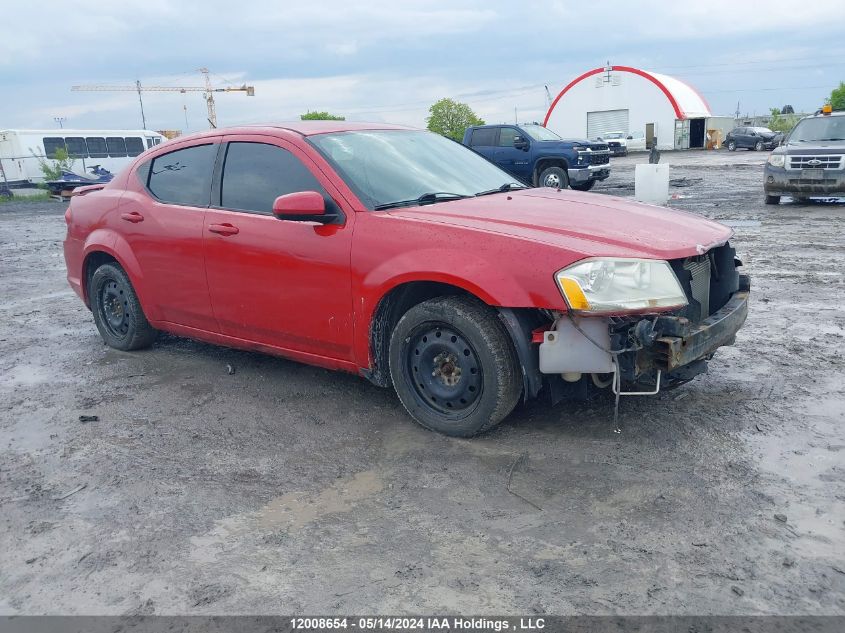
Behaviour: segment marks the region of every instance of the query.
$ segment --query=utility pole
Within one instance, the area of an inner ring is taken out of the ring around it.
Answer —
[[[517,124],[518,124],[518,117],[517,108],[515,105],[514,110],[514,123]]]
[[[553,100],[551,94],[547,85],[544,85],[547,103],[547,108],[551,107],[552,102]]]
[[[147,130],[143,104],[142,97],[142,88],[140,80],[136,80],[136,88],[138,95],[141,113],[142,119],[142,129]]]
[[[62,128],[63,130],[63,122],[67,120],[67,118],[65,117],[54,117],[54,121],[59,124],[61,130]]]

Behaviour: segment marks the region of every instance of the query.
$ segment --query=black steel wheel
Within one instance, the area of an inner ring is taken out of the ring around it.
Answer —
[[[425,401],[434,410],[447,417],[457,417],[476,406],[483,390],[483,374],[477,354],[470,343],[456,330],[441,322],[429,322],[420,324],[408,338],[403,354],[407,363],[403,369],[406,379],[411,383],[418,399]]]
[[[412,307],[398,322],[391,336],[389,352],[391,378],[402,404],[416,421],[427,428],[452,436],[469,437],[489,429],[509,414],[517,403],[522,387],[521,373],[510,338],[492,308],[473,298],[460,296],[446,296],[429,300]]]
[[[128,277],[123,269],[115,263],[101,265],[92,275],[88,289],[92,311],[96,325],[103,339],[109,346],[126,351],[138,349],[151,345],[157,335],[157,331],[148,322],[135,292]]]

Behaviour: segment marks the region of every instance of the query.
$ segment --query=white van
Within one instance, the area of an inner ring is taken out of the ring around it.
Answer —
[[[80,129],[16,130],[0,130],[0,162],[9,186],[28,186],[44,182],[44,177],[40,167],[39,159],[53,159],[58,148],[65,149],[74,161],[72,171],[81,174],[90,174],[90,168],[96,164],[116,174],[142,152],[167,140],[162,134],[148,130],[84,130]]]

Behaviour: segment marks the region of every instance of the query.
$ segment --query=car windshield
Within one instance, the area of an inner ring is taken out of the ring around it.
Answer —
[[[810,118],[799,121],[790,136],[790,142],[807,142],[820,141],[845,140],[845,116],[823,116],[825,117]]]
[[[514,189],[520,187],[514,178],[471,150],[453,141],[431,132],[418,130],[374,130],[311,135],[308,139],[333,166],[341,177],[368,207],[410,206],[457,199],[491,191],[506,190],[509,182]]]
[[[542,126],[534,124],[522,126],[523,130],[533,139],[539,141],[544,141],[561,140],[560,136],[554,132]]]
[[[774,132],[768,128],[764,127],[753,127],[752,130],[760,134],[774,134]]]

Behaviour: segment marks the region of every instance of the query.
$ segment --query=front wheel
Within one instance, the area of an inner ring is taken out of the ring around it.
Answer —
[[[89,295],[95,323],[104,341],[111,347],[125,351],[140,349],[152,344],[158,333],[148,322],[137,296],[125,271],[116,263],[104,264],[95,270],[89,285]]]
[[[389,350],[389,367],[392,380],[399,399],[412,418],[424,427],[450,436],[470,437],[490,429],[507,416],[517,404],[522,388],[521,372],[511,340],[493,309],[474,298],[458,296],[445,296],[425,301],[413,307],[401,317],[391,336]]]
[[[735,141],[732,140],[727,143],[727,149],[732,152],[736,150],[736,145]]]
[[[773,195],[768,195],[768,193],[765,197],[765,204],[770,205],[776,205],[780,203],[781,196]]]
[[[755,144],[754,149],[754,151],[762,151],[764,148],[764,144],[760,141],[759,141]]]
[[[572,184],[570,188],[581,191],[588,191],[592,189],[596,183],[595,179],[581,183],[577,184]]]
[[[567,171],[560,167],[549,167],[542,171],[539,178],[539,186],[544,187],[548,187],[562,189],[568,188],[570,183]]]

